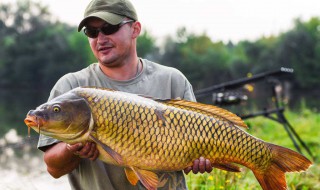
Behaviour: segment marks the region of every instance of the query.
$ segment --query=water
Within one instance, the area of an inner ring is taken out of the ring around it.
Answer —
[[[51,190],[66,190],[70,189],[66,176],[56,179],[52,177],[47,173],[45,164],[43,160],[43,153],[36,148],[37,138],[38,140],[38,134],[32,131],[29,139],[27,132],[28,130],[23,121],[28,110],[32,109],[45,102],[49,93],[44,91],[22,91],[6,90],[0,89],[0,177],[0,186],[1,190],[44,190],[42,189]]]

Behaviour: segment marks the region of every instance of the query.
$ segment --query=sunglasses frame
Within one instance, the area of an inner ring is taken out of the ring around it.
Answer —
[[[133,20],[124,20],[119,23],[120,24],[114,25],[112,25],[108,23],[104,24],[103,26],[99,28],[95,28],[85,27],[83,31],[86,36],[93,39],[98,37],[99,33],[100,32],[105,35],[110,35],[115,33],[124,25],[131,22],[136,22]]]

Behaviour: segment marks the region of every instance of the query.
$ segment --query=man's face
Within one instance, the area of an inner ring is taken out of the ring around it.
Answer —
[[[135,44],[133,42],[133,32],[134,34],[133,27],[129,24],[125,24],[120,27],[118,31],[114,33],[109,35],[105,35],[100,32],[96,38],[88,38],[93,53],[98,60],[101,65],[108,67],[118,67],[125,62],[123,60],[130,56],[130,52],[132,52],[132,48],[135,48]],[[87,21],[86,27],[95,28],[100,28],[108,23],[98,18],[93,18]]]

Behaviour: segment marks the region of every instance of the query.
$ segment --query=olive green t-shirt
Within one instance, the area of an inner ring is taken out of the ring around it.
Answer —
[[[133,79],[126,81],[118,81],[108,78],[100,69],[99,64],[95,63],[80,71],[74,73],[70,73],[65,75],[57,81],[50,94],[49,100],[79,86],[92,86],[110,88],[116,90],[138,94],[161,99],[169,99],[180,98],[195,101],[192,87],[184,75],[176,69],[158,64],[145,59],[140,59],[143,65],[142,72]],[[144,189],[143,185],[139,183],[138,185],[132,186],[127,179],[123,168],[105,163],[98,159],[95,161],[91,161],[88,159],[82,159],[78,168],[75,169],[67,175],[72,189],[79,190],[119,190]],[[160,181],[158,189],[166,190],[169,189],[187,189],[184,175],[182,171],[176,172],[157,172]],[[38,146],[40,150],[45,147],[58,142],[58,140],[42,135],[40,135]]]

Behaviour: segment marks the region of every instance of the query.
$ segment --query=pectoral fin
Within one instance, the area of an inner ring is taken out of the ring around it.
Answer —
[[[137,176],[133,170],[129,168],[125,168],[125,173],[129,182],[133,185],[136,185],[139,180],[138,176]]]
[[[94,136],[90,135],[90,136],[92,140],[103,148],[103,150],[105,150],[116,162],[117,163],[120,165],[123,165],[123,160],[121,155],[108,146],[106,145],[96,138]]]
[[[131,167],[131,171],[130,171],[126,170],[126,172],[128,179],[131,182],[129,183],[133,184],[132,182],[138,183],[136,182],[138,181],[134,178],[138,178],[145,187],[149,190],[156,190],[159,182],[157,174],[156,174],[153,172],[145,170],[139,169],[140,168]],[[134,177],[132,177],[132,170],[136,176]],[[130,180],[128,176],[128,175],[129,173],[130,178]],[[128,173],[127,172],[128,171]]]
[[[237,166],[230,163],[213,163],[212,166],[213,167],[224,170],[232,172],[241,172],[241,169]]]

